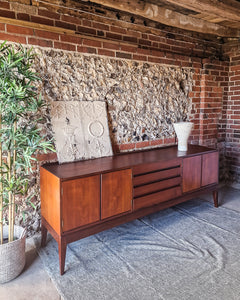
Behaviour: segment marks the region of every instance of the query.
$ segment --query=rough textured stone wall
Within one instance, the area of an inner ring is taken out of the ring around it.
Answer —
[[[36,69],[43,79],[42,88],[43,97],[49,102],[56,101],[106,101],[108,109],[109,123],[112,141],[115,144],[129,143],[155,139],[165,137],[169,137],[174,135],[172,123],[181,119],[188,120],[191,109],[191,99],[187,96],[191,90],[193,82],[193,69],[187,68],[173,67],[134,61],[112,59],[104,57],[90,56],[83,55],[79,53],[38,49],[35,50],[38,54],[36,65]]]

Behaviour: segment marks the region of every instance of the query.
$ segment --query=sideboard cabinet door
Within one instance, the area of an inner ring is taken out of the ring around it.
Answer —
[[[211,184],[218,184],[218,178],[219,158],[217,150],[216,152],[208,153],[192,157],[184,158],[183,161],[183,180],[182,184],[183,192],[187,192],[192,191]]]
[[[132,169],[127,169],[125,170],[118,171],[107,173],[102,175],[102,187],[101,208],[101,218],[103,219],[132,210]]]
[[[72,180],[66,181],[62,183],[62,230],[63,232],[74,229],[81,226],[95,222],[100,220],[100,175],[95,175],[97,176],[93,176]]]
[[[195,190],[201,187],[201,155],[197,156],[196,156],[185,158],[183,160],[183,181],[182,185],[183,193],[186,192],[190,191]]]
[[[210,153],[202,155],[202,186],[204,186],[215,183],[218,183],[218,175],[219,163],[219,159],[218,152],[212,152],[214,153]]]

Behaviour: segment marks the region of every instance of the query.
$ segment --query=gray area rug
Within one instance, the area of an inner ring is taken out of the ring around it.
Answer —
[[[62,276],[59,275],[58,251],[57,243],[51,238],[46,247],[39,249],[39,254],[48,273],[62,297],[67,300],[99,300],[114,300],[138,300],[173,299],[180,300],[184,299],[225,300],[240,299],[240,213],[221,207],[217,209],[210,203],[196,199],[103,232],[68,245],[65,269],[66,273]]]

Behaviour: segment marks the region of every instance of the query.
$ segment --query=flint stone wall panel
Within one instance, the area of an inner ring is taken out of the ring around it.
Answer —
[[[36,48],[37,54],[35,67],[43,79],[43,83],[41,88],[44,97],[50,104],[54,101],[99,101],[106,102],[108,115],[111,140],[115,144],[127,143],[157,139],[163,137],[170,137],[174,136],[174,132],[172,123],[181,120],[188,120],[190,115],[192,104],[188,94],[192,87],[193,81],[193,70],[189,68],[184,68],[124,60],[115,59],[97,56],[89,56],[78,53]]]

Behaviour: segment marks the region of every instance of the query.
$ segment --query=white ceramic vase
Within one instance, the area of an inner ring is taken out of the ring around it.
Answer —
[[[188,139],[191,132],[191,131],[193,124],[192,122],[179,122],[177,123],[173,123],[174,129],[176,133],[178,140],[178,151],[187,151],[188,147]]]

